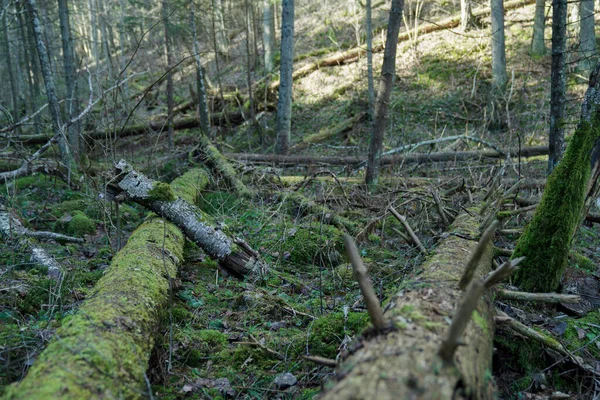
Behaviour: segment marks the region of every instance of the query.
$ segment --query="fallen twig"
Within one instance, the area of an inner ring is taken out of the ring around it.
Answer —
[[[528,301],[552,303],[566,303],[575,304],[581,302],[581,297],[578,295],[574,295],[555,293],[534,293],[514,291],[503,289],[498,289],[496,293],[500,298],[507,300]]]

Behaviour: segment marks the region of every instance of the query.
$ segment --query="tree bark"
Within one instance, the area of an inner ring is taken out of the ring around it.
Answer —
[[[174,149],[174,135],[173,112],[174,105],[173,90],[173,78],[171,69],[174,64],[171,46],[169,15],[169,5],[168,0],[162,0],[162,13],[164,29],[164,37],[166,60],[168,72],[167,73],[167,125],[168,145],[169,149]]]
[[[600,64],[597,64],[591,78],[583,102],[580,122],[570,142],[563,159],[548,178],[542,198],[531,221],[524,230],[513,253],[513,258],[526,256],[515,276],[516,283],[525,291],[552,292],[558,287],[565,269],[573,237],[581,221],[586,199],[594,190],[590,191],[591,183],[595,183],[598,177],[600,146],[600,129],[598,125],[600,120]]]
[[[63,55],[63,62],[66,90],[65,120],[69,121],[77,115],[77,96],[75,90],[76,86],[74,50],[70,29],[70,20],[67,0],[58,0],[59,15]],[[78,132],[79,123],[74,123],[68,129],[68,143],[76,160],[80,151],[79,130]]]
[[[18,104],[18,94],[17,83],[15,79],[12,61],[11,42],[7,25],[7,16],[9,4],[9,0],[4,0],[2,3],[2,10],[4,11],[2,17],[2,32],[4,36],[4,49],[6,64],[11,91],[12,107],[12,118],[14,122],[20,119]]]
[[[274,68],[274,57],[276,46],[276,40],[274,20],[274,7],[273,0],[263,0],[262,28],[264,53],[264,58],[265,72],[268,74],[272,72]]]
[[[193,34],[195,58],[196,62],[197,95],[198,112],[200,121],[200,126],[203,133],[209,137],[212,137],[211,133],[209,113],[205,86],[204,81],[204,75],[200,55],[200,50],[197,35],[195,20],[195,4],[194,0],[190,0],[190,21]]]
[[[437,354],[448,329],[447,320],[453,318],[461,296],[458,284],[470,255],[477,248],[478,227],[480,223],[477,210],[472,208],[473,213],[459,215],[450,230],[457,234],[449,236],[438,245],[433,256],[421,267],[418,277],[403,284],[403,290],[390,301],[391,306],[384,315],[390,329],[382,334],[363,335],[358,345],[348,351],[337,371],[337,383],[323,395],[323,400],[340,399],[371,399],[376,394],[377,399],[449,399],[460,398],[493,399],[493,384],[489,377],[493,348],[493,306],[489,295],[485,295],[478,301],[476,310],[462,337],[463,345],[456,351],[453,364],[444,364]],[[490,271],[492,258],[491,242],[484,250],[476,272],[476,280]]]
[[[292,85],[294,34],[294,0],[282,0],[282,18],[280,64],[280,78],[279,95],[277,107],[276,130],[277,140],[275,150],[277,154],[287,154],[289,149],[291,130]]]
[[[145,375],[161,313],[168,307],[170,280],[176,276],[178,265],[182,262],[185,238],[175,226],[158,217],[151,217],[134,232],[126,245],[113,259],[110,266],[76,313],[56,332],[52,341],[37,359],[25,378],[18,384],[8,388],[6,399],[57,399],[124,398],[135,399],[149,396]],[[192,170],[172,183],[173,192],[193,203],[199,192],[208,182],[208,178],[202,170]]]
[[[50,65],[45,45],[42,38],[42,32],[36,4],[35,0],[26,0],[27,9],[31,17],[34,35],[39,59],[45,84],[47,98],[52,121],[52,127],[55,135],[59,135],[58,141],[63,163],[68,167],[69,179],[71,174],[75,169],[74,161],[68,143],[65,141],[60,120],[60,110],[54,82]]]
[[[580,33],[579,37],[580,41],[579,48],[579,56],[580,60],[578,64],[578,69],[585,75],[589,74],[592,70],[595,64],[596,54],[595,21],[594,18],[594,0],[582,0],[580,4],[580,16],[581,20],[580,25]]]
[[[175,196],[167,184],[151,180],[142,174],[136,171],[123,160],[116,165],[116,175],[110,182],[109,188],[117,193],[124,193],[128,199],[140,204],[171,222],[176,226],[191,240],[203,249],[209,256],[217,261],[227,270],[241,276],[247,275],[254,272],[261,266],[258,260],[258,254],[242,241],[236,238],[232,239],[223,231],[214,227],[210,218],[196,206],[182,198]]]
[[[545,4],[546,0],[536,0],[536,6],[534,20],[532,41],[531,48],[531,52],[532,56],[536,57],[540,57],[544,56],[546,51],[545,42]]]
[[[507,83],[506,63],[505,44],[504,7],[503,0],[491,0],[491,16],[492,38],[492,73],[495,86],[503,92]]]
[[[461,17],[460,26],[462,31],[465,32],[467,31],[475,25],[475,20],[472,11],[472,5],[471,0],[461,0]]]
[[[375,105],[374,80],[373,75],[373,54],[372,31],[372,9],[371,0],[366,0],[366,44],[367,48],[366,52],[367,58],[367,70],[368,92],[368,101],[369,99],[368,112],[369,120],[373,122],[375,115],[374,109]]]
[[[565,104],[566,79],[565,74],[566,38],[567,12],[567,4],[566,0],[553,0],[552,41],[551,84],[550,115],[549,146],[548,173],[550,174],[562,158],[564,142]]]
[[[404,4],[404,0],[392,0],[388,23],[385,48],[381,75],[379,83],[373,130],[369,145],[366,175],[366,183],[369,185],[376,185],[379,173],[381,154],[385,130],[388,120],[388,110],[395,73],[397,44],[399,30],[402,20],[402,13]]]

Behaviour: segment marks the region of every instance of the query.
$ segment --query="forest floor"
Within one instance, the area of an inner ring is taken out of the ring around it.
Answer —
[[[191,242],[186,245],[185,262],[174,284],[173,297],[151,360],[148,376],[154,398],[282,398],[309,399],[318,394],[332,376],[334,369],[304,358],[311,355],[335,360],[370,322],[350,266],[345,260],[340,230],[324,223],[325,216],[307,213],[292,204],[290,194],[299,192],[363,227],[356,239],[377,293],[384,305],[391,294],[401,290],[404,278],[418,274],[423,255],[397,233],[405,228],[388,212],[391,205],[406,217],[429,252],[448,231],[432,194],[446,191],[464,181],[472,194],[484,190],[499,170],[508,187],[522,178],[545,179],[546,157],[526,159],[486,160],[398,165],[386,169],[377,191],[367,193],[361,184],[363,170],[316,165],[283,168],[272,165],[235,164],[246,183],[260,194],[250,201],[228,193],[216,179],[202,195],[201,208],[256,248],[269,266],[268,273],[249,281],[227,276]],[[430,139],[469,133],[502,148],[547,143],[550,56],[535,61],[528,54],[534,5],[506,13],[509,89],[502,96],[491,90],[488,26],[462,34],[447,29],[399,44],[396,82],[390,105],[390,122],[386,137],[386,149]],[[73,188],[56,178],[37,174],[0,187],[23,221],[33,229],[61,232],[85,238],[85,244],[48,245],[50,251],[68,271],[59,283],[46,277],[45,271],[31,268],[26,255],[0,243],[0,387],[21,379],[60,325],[75,313],[129,234],[147,215],[138,205],[121,205],[119,231],[114,206],[100,199],[104,185],[102,175],[90,177]],[[558,391],[575,398],[589,398],[598,389],[594,380],[543,346],[499,328],[496,337],[493,375],[502,399],[545,398]],[[292,143],[366,110],[366,59],[357,62],[318,70],[294,83]],[[548,332],[594,365],[600,354],[595,340],[600,332],[600,312],[592,310],[576,324],[561,322],[578,311],[562,306],[542,306],[510,301],[496,301],[498,307],[523,322]],[[111,160],[123,157],[156,179],[168,182],[195,164],[166,150],[165,136],[126,138],[96,169],[111,169]],[[583,225],[576,236],[563,290],[577,286],[588,290],[591,305],[599,295],[600,231],[597,225]],[[272,152],[274,115],[268,112],[262,120],[260,133],[243,129],[219,132],[219,146],[223,152]],[[303,150],[304,155],[366,155],[370,127],[364,120],[333,139]],[[585,85],[574,70],[569,75],[569,119],[576,122]],[[459,140],[421,148],[417,152],[483,149],[482,144]],[[469,201],[469,194],[464,191],[441,197],[448,214],[455,217]],[[193,147],[197,130],[180,130],[175,137],[176,152],[185,153]],[[503,228],[522,228],[531,215],[528,211],[505,220]],[[496,246],[511,249],[519,234],[509,234],[497,238]],[[519,197],[539,200],[542,186],[520,190]],[[320,35],[332,42],[335,29]],[[303,57],[297,67],[320,56]],[[376,67],[381,64],[382,54],[373,55]],[[354,33],[346,26],[345,40]],[[287,389],[289,379],[298,381]]]

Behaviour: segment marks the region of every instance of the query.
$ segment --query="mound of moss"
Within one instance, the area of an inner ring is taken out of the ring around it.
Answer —
[[[308,341],[310,354],[330,358],[335,358],[338,352],[338,348],[344,339],[346,335],[351,337],[362,331],[367,325],[369,321],[368,314],[349,312],[346,318],[342,312],[338,312],[322,316],[315,320],[311,328],[310,335]]]

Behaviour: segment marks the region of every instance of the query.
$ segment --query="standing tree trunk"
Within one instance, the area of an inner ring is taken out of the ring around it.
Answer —
[[[120,61],[120,68],[121,70],[119,76],[127,75],[126,74],[127,59],[125,50],[126,34],[125,26],[126,8],[124,0],[119,0],[120,13],[118,31],[119,37]],[[129,91],[129,85],[127,81],[123,83],[123,91],[124,95],[122,100],[124,109],[128,110],[128,103],[130,98]]]
[[[74,49],[70,29],[70,21],[67,0],[58,0],[58,5],[63,55],[64,72],[66,84],[66,91],[65,120],[71,120],[76,115],[77,109],[77,104],[75,72]],[[80,150],[78,124],[72,124],[68,129],[68,139],[69,145],[73,153],[75,159],[77,159]]]
[[[171,47],[169,15],[169,5],[168,0],[162,0],[162,13],[164,28],[164,37],[167,66],[167,118],[168,140],[168,149],[174,149],[174,139],[173,110],[174,106],[173,89],[173,78],[171,69],[173,65],[173,59]]]
[[[368,113],[370,121],[374,121],[374,111],[375,97],[374,92],[373,69],[373,62],[372,39],[372,7],[371,0],[366,0],[366,35],[367,57],[367,69],[368,91],[368,98],[369,102],[368,109]]]
[[[585,75],[589,74],[595,64],[596,53],[596,45],[594,19],[594,0],[581,0],[580,7],[580,26],[579,39],[580,37],[579,54],[580,60],[577,68]]]
[[[255,109],[252,89],[252,66],[254,63],[251,48],[251,42],[253,34],[252,23],[253,13],[253,8],[248,0],[244,0],[244,4],[246,13],[246,77],[249,100],[249,107],[251,123],[251,130],[255,129],[256,121]]]
[[[471,0],[461,0],[461,19],[460,23],[461,29],[464,32],[468,31],[472,27],[476,24],[474,18],[472,11],[472,5]]]
[[[495,86],[502,91],[504,91],[508,80],[506,70],[505,37],[504,26],[504,9],[503,0],[491,0],[491,15],[492,37],[492,75]]]
[[[262,26],[264,53],[264,62],[266,75],[272,72],[274,68],[274,55],[276,50],[274,16],[274,7],[273,0],[263,0],[263,15]]]
[[[215,51],[225,59],[228,59],[228,52],[227,50],[228,40],[225,29],[223,10],[223,5],[222,0],[212,0],[213,12],[214,29],[215,41],[216,46]]]
[[[553,0],[552,41],[551,84],[550,115],[549,148],[548,173],[551,173],[562,157],[564,142],[565,102],[566,79],[565,74],[566,38],[567,14],[567,0]]]
[[[13,121],[17,121],[20,119],[19,112],[17,95],[18,95],[17,83],[15,79],[12,63],[12,58],[10,42],[10,38],[7,25],[7,15],[9,4],[9,0],[4,0],[2,3],[2,9],[4,12],[2,15],[2,31],[4,38],[4,49],[6,64],[6,68],[8,72],[8,78],[10,82],[12,103],[12,117]]]
[[[45,45],[42,38],[42,30],[35,0],[26,0],[26,5],[32,21],[32,25],[40,64],[45,85],[47,98],[52,121],[52,127],[55,135],[60,135],[58,140],[62,162],[67,166],[68,172],[68,178],[70,181],[70,176],[74,169],[73,160],[69,147],[64,138],[60,121],[60,110],[54,82],[47,53]]]
[[[96,63],[99,61],[98,46],[98,42],[97,17],[97,11],[96,0],[88,0],[89,7],[90,25],[91,38],[92,58],[92,62]]]
[[[531,47],[531,55],[535,57],[541,57],[545,54],[546,50],[544,37],[545,35],[545,0],[536,0],[536,6],[534,19],[533,32]]]
[[[590,186],[590,177],[597,181],[597,171],[600,165],[600,144],[598,140],[600,136],[600,64],[597,64],[591,75],[588,88],[583,101],[580,122],[570,142],[563,159],[556,167],[549,177],[540,203],[532,219],[521,236],[513,253],[513,258],[526,256],[515,276],[516,282],[521,288],[528,291],[549,292],[556,290],[564,273],[572,240],[581,220],[581,215]]]
[[[195,20],[195,4],[194,0],[190,0],[190,22],[193,35],[194,45],[194,49],[197,71],[196,69],[198,105],[198,111],[201,129],[205,136],[212,137],[210,125],[209,112],[207,103],[206,92],[204,81],[203,71],[201,62],[199,45],[197,35]]]
[[[30,112],[36,111],[41,96],[40,81],[40,68],[39,63],[35,56],[36,51],[36,43],[34,39],[34,33],[31,21],[27,24],[21,17],[22,13],[18,13],[21,27],[25,26],[21,33],[24,39],[25,54],[28,61],[29,70],[24,71],[30,81],[30,85],[31,107],[29,108]],[[41,120],[40,115],[36,114],[34,118],[34,130],[36,134],[40,134]],[[23,1],[25,5],[26,0]]]
[[[369,145],[366,175],[366,183],[369,185],[376,185],[379,173],[381,154],[385,129],[388,122],[388,110],[395,73],[397,42],[400,27],[402,19],[402,13],[404,4],[404,0],[392,0],[388,24],[382,69],[380,78],[375,111],[375,118],[373,130]]]
[[[278,103],[277,107],[276,128],[277,141],[275,149],[278,154],[287,154],[289,149],[291,132],[292,81],[293,65],[294,29],[294,0],[282,0],[282,14],[280,70],[280,82]]]

